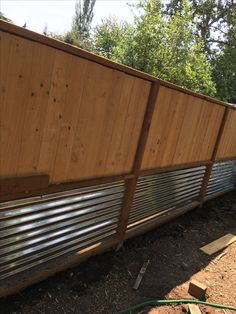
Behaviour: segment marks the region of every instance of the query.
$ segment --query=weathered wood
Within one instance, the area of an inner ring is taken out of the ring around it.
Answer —
[[[143,266],[142,266],[138,275],[133,286],[134,291],[135,290],[138,290],[139,287],[145,273],[150,262],[150,260],[146,260],[148,261],[144,262]]]
[[[217,252],[223,249],[229,245],[236,241],[236,236],[232,234],[228,234],[224,236],[202,247],[201,246],[201,251],[202,251],[208,255],[212,255]]]
[[[5,196],[14,195],[14,196],[19,193],[26,193],[26,194],[36,190],[43,189],[47,188],[49,183],[49,176],[47,175],[35,175],[37,176],[24,177],[20,177],[5,179],[1,179],[0,182],[0,196]]]
[[[188,304],[189,312],[191,314],[201,314],[202,313],[199,308],[196,304]]]

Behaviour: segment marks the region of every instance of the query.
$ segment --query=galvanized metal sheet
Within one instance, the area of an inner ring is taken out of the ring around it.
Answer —
[[[117,229],[119,216],[123,200],[125,186],[123,180],[119,182],[99,185],[51,194],[40,197],[33,197],[15,201],[5,202],[0,204],[0,279],[3,279],[67,253],[113,238]]]
[[[173,211],[178,208],[188,204],[196,200],[201,188],[204,175],[206,170],[206,166],[201,166],[197,167],[172,171],[148,176],[141,176],[138,180],[132,207],[129,219],[127,232],[133,230],[133,228],[137,228],[137,225],[142,226],[144,221],[150,218],[150,221],[156,220],[160,218],[160,216],[168,211]]]
[[[206,196],[215,196],[213,195],[221,192],[225,192],[232,189],[235,185],[236,181],[235,175],[236,171],[236,161],[234,160],[229,160],[231,161],[219,162],[215,163],[213,166],[206,193]]]

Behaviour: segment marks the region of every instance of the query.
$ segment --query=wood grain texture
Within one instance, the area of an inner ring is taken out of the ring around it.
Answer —
[[[236,235],[230,234],[228,234],[224,236],[204,246],[200,248],[203,252],[209,255],[211,255],[223,249],[232,243],[236,241]]]
[[[1,125],[0,134],[1,151],[0,166],[0,176],[7,175],[17,176],[18,161],[22,138],[23,127],[25,119],[25,111],[30,88],[30,69],[31,67],[33,54],[31,53],[33,46],[32,42],[27,42],[23,45],[21,45],[21,39],[6,34],[2,34],[0,43],[1,45],[1,53],[0,58],[1,62],[7,62],[1,71],[1,98],[0,127]]]
[[[224,129],[221,138],[216,155],[216,160],[227,158],[235,158],[236,156],[236,111],[232,110],[229,110]]]
[[[43,35],[32,31],[25,28],[19,27],[11,23],[6,22],[0,20],[0,30],[8,33],[13,34],[26,39],[43,44],[49,47],[55,48],[59,50],[82,58],[103,65],[110,68],[114,70],[118,70],[129,75],[162,85],[168,87],[186,94],[195,96],[199,98],[207,100],[220,105],[232,108],[232,106],[227,103],[202,94],[197,93],[182,87],[161,79],[149,74],[110,60],[74,46],[70,45],[66,43]]]
[[[156,103],[145,152],[142,164],[142,170],[146,169],[191,163],[202,161],[207,161],[211,159],[212,154],[224,112],[224,108],[207,101],[198,98],[193,96],[187,95],[165,87],[161,87]]]
[[[50,183],[55,183],[94,177],[131,173],[145,112],[151,83],[116,70],[62,51],[13,35],[0,31],[1,57],[1,82],[0,125],[1,156],[0,165],[0,177],[12,177],[46,173],[50,176]]]

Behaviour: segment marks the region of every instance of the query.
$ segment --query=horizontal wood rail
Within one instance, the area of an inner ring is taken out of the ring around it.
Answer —
[[[67,182],[59,184],[55,184],[47,185],[49,186],[43,188],[41,185],[41,187],[34,190],[30,190],[29,188],[26,192],[23,185],[21,187],[21,180],[19,180],[20,189],[22,190],[23,188],[23,193],[19,193],[19,191],[13,194],[6,194],[0,195],[0,202],[2,202],[19,199],[20,198],[31,197],[39,195],[52,194],[50,193],[63,192],[61,191],[76,189],[91,186],[99,184],[103,184],[110,183],[123,180],[129,180],[134,178],[136,176],[133,174],[123,174],[125,175],[110,176],[106,177],[94,178],[90,179],[71,182]],[[12,182],[14,182],[15,178],[11,178]],[[36,176],[32,178],[36,178],[38,176]]]
[[[49,182],[49,176],[47,175],[34,175],[36,176],[22,177],[12,178],[0,179],[0,196],[4,197],[6,195],[14,195],[22,193],[25,194],[31,193],[32,191],[36,191],[48,188]]]

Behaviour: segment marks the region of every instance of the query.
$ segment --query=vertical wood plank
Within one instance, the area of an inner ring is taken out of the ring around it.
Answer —
[[[107,151],[107,155],[105,160],[100,159],[100,162],[106,172],[111,174],[114,170],[115,166],[121,167],[124,152],[122,150],[124,146],[126,127],[128,121],[130,117],[130,108],[132,105],[132,97],[129,96],[135,93],[135,80],[131,77],[125,77],[125,80],[123,81],[122,92],[120,98],[120,106],[118,106],[114,123],[111,137]],[[119,130],[119,132],[115,132],[115,130]],[[116,147],[116,149],[113,148]]]
[[[77,124],[85,82],[84,77],[87,70],[87,61],[73,57],[72,60],[70,69],[68,74],[65,80],[65,86],[67,90],[65,101],[65,105],[62,112],[62,121],[59,132],[59,139],[57,148],[56,157],[53,166],[53,174],[51,178],[53,182],[57,182],[71,180],[68,172],[71,161],[71,156],[72,148],[75,137]]]
[[[63,53],[57,50],[55,56],[55,61],[52,75],[50,95],[47,108],[46,119],[44,128],[42,144],[40,150],[40,156],[38,164],[38,171],[40,171],[49,174],[50,177],[53,176],[54,163],[56,159],[57,150],[59,142],[60,128],[61,130],[64,109],[66,105],[66,98],[68,93],[68,89],[66,86],[67,79],[70,73],[72,65],[73,56],[68,56]]]
[[[164,167],[174,163],[174,159],[175,151],[176,151],[179,140],[180,133],[181,127],[183,123],[185,115],[187,104],[186,105],[184,94],[180,94],[180,96],[178,97],[174,97],[174,103],[173,101],[174,111],[173,118],[169,122],[172,126],[166,139],[166,145],[164,153],[163,153],[160,166]]]
[[[7,57],[6,60],[8,65],[6,70],[2,79],[5,80],[4,94],[1,105],[1,149],[4,149],[1,153],[0,172],[1,176],[16,176],[17,174],[20,147],[22,139],[22,134],[25,117],[25,109],[31,81],[30,73],[30,69],[32,62],[32,52],[33,44],[32,42],[20,39],[18,37],[12,36],[10,49],[5,48],[6,41],[4,39],[8,40],[8,34],[3,34],[1,41],[1,50],[6,57],[7,50],[9,54],[9,60]]]
[[[224,130],[218,149],[216,157],[216,159],[218,159],[231,158],[229,157],[235,158],[236,156],[236,135],[235,137],[236,131],[236,110],[230,109],[229,108],[229,113],[227,119],[227,123]]]
[[[221,120],[223,116],[224,108],[199,98],[172,90],[169,88],[161,87],[153,117],[153,121],[150,130],[146,149],[143,160],[142,169],[144,170],[167,166],[184,164],[203,161],[210,160],[215,141]]]
[[[6,138],[9,131],[4,117],[5,110],[6,110],[4,105],[5,103],[7,84],[7,78],[9,66],[11,49],[12,49],[12,41],[13,41],[12,37],[7,34],[3,33],[5,32],[0,32],[0,176],[4,175],[4,170],[3,166],[4,158],[2,157],[4,153],[3,151],[5,143],[6,143]]]
[[[201,205],[203,203],[209,180],[211,175],[212,170],[216,156],[217,152],[224,130],[226,124],[227,118],[229,114],[229,108],[225,107],[224,112],[224,113],[219,130],[217,136],[214,147],[211,159],[212,163],[208,165],[207,165],[205,174],[203,180],[198,199]]]
[[[30,88],[26,100],[24,124],[22,126],[22,138],[19,153],[19,160],[17,170],[17,175],[25,174],[23,175],[29,174],[30,175],[38,172],[38,164],[44,129],[49,99],[50,90],[53,67],[54,65],[55,51],[45,46],[34,44],[32,53],[33,55],[33,60],[37,60],[37,62],[32,62],[30,77]]]

